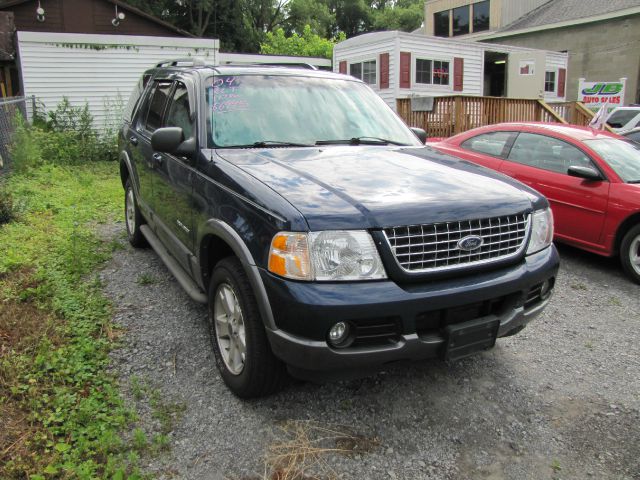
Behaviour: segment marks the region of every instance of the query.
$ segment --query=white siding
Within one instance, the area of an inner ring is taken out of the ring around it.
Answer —
[[[544,100],[547,102],[562,102],[566,101],[566,94],[568,85],[565,85],[565,96],[559,98],[557,94],[558,88],[558,73],[561,68],[567,69],[568,57],[566,53],[552,52],[547,52],[546,59],[546,64],[545,71],[553,71],[556,75],[556,87],[555,92],[545,92]],[[568,74],[567,72],[566,81],[568,80]]]
[[[52,110],[66,96],[73,106],[82,106],[87,103],[97,126],[110,125],[119,120],[117,108],[126,104],[133,87],[145,70],[164,60],[192,56],[200,56],[215,62],[219,44],[217,40],[188,38],[109,35],[18,32],[19,59],[25,96],[35,95],[45,106],[47,110]]]
[[[441,41],[418,35],[404,35],[399,37],[399,50],[405,52],[411,52],[411,89],[398,89],[398,98],[405,98],[412,95],[444,96],[456,94],[482,96],[483,84],[483,48],[472,42],[464,43],[460,42],[453,44],[447,41]],[[449,62],[449,85],[433,85],[416,83],[416,58],[445,61]],[[464,68],[463,91],[459,92],[453,92],[454,61],[456,57],[464,59]]]
[[[370,85],[371,88],[382,97],[385,102],[395,109],[395,103],[396,93],[394,88],[397,77],[394,76],[398,67],[395,52],[395,32],[382,32],[382,34],[367,34],[356,37],[340,43],[334,48],[334,55],[333,68],[334,72],[339,72],[339,65],[341,61],[347,61],[347,75],[349,72],[349,64],[359,62],[372,60],[376,60],[376,85]],[[389,88],[383,89],[379,89],[380,81],[380,60],[379,56],[383,53],[389,53]]]

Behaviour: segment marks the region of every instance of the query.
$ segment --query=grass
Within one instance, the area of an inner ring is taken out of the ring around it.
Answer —
[[[280,440],[273,443],[269,448],[266,457],[264,480],[290,480],[337,479],[341,476],[332,468],[327,460],[332,455],[351,455],[368,453],[380,447],[380,440],[375,437],[368,437],[351,432],[349,428],[342,426],[323,425],[315,422],[307,421],[286,421],[280,428]]]
[[[69,168],[47,165],[10,177],[5,188],[16,201],[23,202],[17,219],[0,227],[0,244],[4,253],[0,258],[0,418],[0,478],[41,480],[51,478],[140,478],[135,466],[138,458],[137,447],[122,440],[120,432],[133,421],[134,415],[126,409],[118,393],[115,381],[106,371],[109,351],[118,334],[111,322],[111,306],[102,293],[99,279],[92,272],[110,256],[115,247],[111,242],[102,241],[95,233],[97,225],[121,215],[122,192],[116,163],[97,163]]]
[[[156,279],[153,275],[146,273],[142,273],[137,277],[136,282],[137,283],[142,286],[146,285],[150,285],[156,283]]]

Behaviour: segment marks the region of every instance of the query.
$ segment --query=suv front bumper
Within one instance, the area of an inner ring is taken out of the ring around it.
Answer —
[[[487,317],[499,319],[498,338],[526,324],[542,312],[550,298],[535,298],[536,288],[544,281],[554,281],[559,265],[559,259],[555,246],[524,258],[520,263],[492,271],[425,283],[411,284],[401,286],[392,281],[345,283],[311,283],[286,280],[261,270],[262,277],[277,329],[266,329],[274,354],[294,369],[306,371],[324,371],[349,370],[380,366],[390,362],[405,360],[418,360],[442,356],[447,341],[442,325]],[[355,343],[347,348],[336,348],[329,345],[326,340],[329,329],[340,320],[356,325],[376,324],[381,318],[384,325],[395,324],[396,331],[380,336],[380,342]]]

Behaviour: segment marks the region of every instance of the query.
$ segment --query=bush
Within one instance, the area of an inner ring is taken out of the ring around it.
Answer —
[[[5,186],[0,185],[0,225],[8,223],[14,219],[15,215],[13,200],[11,194],[3,187]]]
[[[14,168],[19,172],[48,163],[62,165],[76,165],[98,161],[117,161],[117,143],[115,134],[111,131],[98,132],[94,127],[93,117],[90,113],[87,104],[83,107],[73,107],[65,97],[55,110],[48,113],[48,121],[44,122],[40,119],[30,126],[19,116],[16,122],[16,129],[11,150]]]

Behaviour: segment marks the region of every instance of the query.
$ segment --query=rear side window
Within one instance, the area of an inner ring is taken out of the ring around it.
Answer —
[[[151,76],[150,74],[145,74],[136,84],[130,96],[127,104],[124,109],[123,114],[123,120],[130,123],[146,86]]]
[[[172,96],[172,102],[168,111],[165,126],[172,127],[181,127],[183,130],[185,139],[190,138],[193,134],[193,124],[191,114],[192,110],[190,106],[187,88],[183,83],[177,83],[176,88]]]
[[[486,154],[497,157],[503,156],[506,147],[513,134],[512,132],[491,132],[473,137],[460,144],[463,148],[477,152]]]
[[[171,89],[172,83],[168,81],[158,81],[152,88],[149,99],[147,114],[142,127],[149,132],[153,132],[161,126],[162,121],[162,117],[169,95]]]
[[[558,173],[566,174],[570,166],[594,167],[589,157],[579,149],[572,145],[564,141],[543,135],[524,133],[519,134],[512,147],[508,157],[508,160],[518,163]]]

